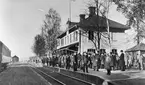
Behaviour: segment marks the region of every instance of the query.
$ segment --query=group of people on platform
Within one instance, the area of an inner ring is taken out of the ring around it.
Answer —
[[[99,52],[95,54],[95,53],[93,54],[85,52],[82,55],[78,53],[78,55],[75,51],[74,53],[69,55],[55,56],[55,55],[50,58],[42,59],[42,62],[43,64],[48,63],[46,64],[54,67],[57,66],[61,68],[65,68],[69,70],[71,68],[73,68],[74,71],[77,71],[78,69],[88,73],[88,68],[92,68],[95,71],[99,71],[99,69],[106,69],[107,71],[107,75],[110,75],[111,74],[111,70],[121,69],[119,70],[124,71],[125,71],[125,63],[123,50],[121,50],[121,55],[119,56],[117,52],[110,52],[110,54],[109,54],[105,52],[101,53],[101,51],[99,54]]]

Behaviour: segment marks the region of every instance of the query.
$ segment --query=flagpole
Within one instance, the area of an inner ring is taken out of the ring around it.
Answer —
[[[109,25],[108,18],[109,6],[109,1],[107,0],[106,4],[107,10],[106,17],[107,27],[109,39],[109,50],[111,53],[111,49],[112,45],[111,47],[112,42],[111,41],[111,37]]]
[[[71,0],[69,0],[69,19],[71,22]]]

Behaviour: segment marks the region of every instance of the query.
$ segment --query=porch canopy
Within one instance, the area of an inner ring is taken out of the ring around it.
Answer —
[[[79,27],[82,27],[80,28],[86,31],[98,31],[97,24],[98,22],[99,26],[99,32],[107,32],[107,25],[106,18],[104,17],[99,16],[98,19],[100,20],[97,20],[97,15],[96,14],[92,16],[80,21],[79,23]],[[123,32],[128,29],[129,29],[131,28],[127,26],[119,23],[112,20],[108,19],[109,25],[109,31],[112,32]]]
[[[141,43],[131,48],[126,50],[126,52],[130,52],[141,51],[145,51],[145,44],[143,43]]]

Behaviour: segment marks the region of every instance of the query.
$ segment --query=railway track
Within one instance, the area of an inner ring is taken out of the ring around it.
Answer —
[[[84,81],[80,79],[75,78],[67,75],[62,74],[58,72],[55,72],[47,68],[31,68],[40,75],[50,83],[50,84],[55,85],[96,85],[89,82]]]

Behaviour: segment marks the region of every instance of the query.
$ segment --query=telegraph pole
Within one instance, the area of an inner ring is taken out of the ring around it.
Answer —
[[[106,10],[107,8],[106,14],[106,18],[107,28],[109,39],[109,49],[111,53],[112,43],[112,37],[110,37],[114,35],[111,35],[109,25],[108,18],[109,6],[109,0],[107,0],[106,3]]]
[[[71,22],[71,0],[69,0],[69,19]]]
[[[98,4],[98,0],[96,0],[96,4],[97,12],[97,26],[98,30],[97,34],[98,38],[98,51],[100,51],[100,33],[99,20],[99,11]]]

